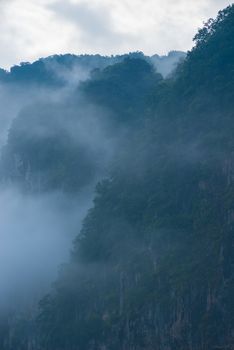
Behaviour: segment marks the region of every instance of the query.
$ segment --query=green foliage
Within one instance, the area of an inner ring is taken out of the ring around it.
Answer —
[[[83,226],[74,243],[70,264],[63,268],[51,294],[41,301],[37,321],[39,343],[42,350],[129,349],[168,349],[172,350],[233,348],[233,331],[234,327],[233,310],[233,272],[234,186],[233,182],[234,166],[233,151],[234,109],[233,100],[234,88],[233,65],[234,5],[219,13],[217,20],[210,20],[195,38],[197,44],[172,78],[165,80],[153,72],[152,67],[140,59],[129,59],[100,71],[93,72],[91,79],[82,84],[81,90],[88,100],[112,111],[116,125],[124,128],[125,132],[111,166],[109,178],[97,184],[93,207],[85,218]],[[54,159],[60,159],[55,153]]]
[[[158,85],[162,78],[160,74],[156,73],[151,65],[141,58],[134,58],[128,57],[123,62],[110,66],[109,66],[102,71],[98,70],[94,70],[91,77],[91,80],[84,82],[82,88],[85,94],[90,100],[93,103],[94,102],[109,108],[114,115],[120,125],[124,122],[124,126],[137,122],[144,117],[148,106],[148,101],[150,93],[153,87]]]

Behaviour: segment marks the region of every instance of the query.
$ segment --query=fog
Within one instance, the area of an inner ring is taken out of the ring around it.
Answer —
[[[58,72],[56,66],[52,67],[56,74],[62,74],[67,83],[62,87],[49,88],[37,85],[4,84],[0,86],[0,102],[1,106],[0,119],[0,147],[7,150],[7,161],[0,163],[1,182],[0,189],[0,313],[10,310],[16,312],[35,304],[50,288],[51,284],[56,278],[60,265],[69,261],[70,253],[73,239],[79,232],[83,220],[91,204],[96,183],[105,174],[105,166],[111,157],[114,148],[115,140],[107,135],[109,129],[106,112],[95,106],[88,105],[81,100],[76,90],[78,83],[88,77],[87,71],[79,73],[79,69]],[[84,172],[83,176],[86,180],[78,179],[80,186],[73,192],[64,190],[62,180],[58,184],[57,188],[47,186],[38,188],[36,184],[36,179],[38,175],[46,180],[51,169],[55,173],[61,170],[56,164],[53,169],[54,154],[50,155],[56,142],[60,145],[61,138],[66,137],[67,149],[62,141],[59,151],[64,158],[71,149],[77,156],[79,169],[74,168],[79,174]],[[33,141],[37,142],[38,150],[32,149]],[[91,176],[87,176],[85,167],[90,168]],[[26,165],[31,167],[31,176],[25,168]],[[38,168],[30,165],[40,160]],[[49,153],[49,157],[45,167],[43,161]],[[7,171],[6,166],[10,162],[10,171]],[[75,94],[75,100],[68,99]],[[22,148],[26,145],[27,149]]]
[[[25,107],[38,101],[48,100],[52,102],[60,100],[61,96],[65,96],[67,89],[62,92],[56,89],[47,88],[36,85],[23,85],[12,83],[14,84],[6,84],[0,83],[0,107],[1,105],[0,114],[0,147],[6,143],[7,141],[8,132],[12,122]]]
[[[55,279],[59,265],[68,261],[71,246],[71,242],[79,230],[83,218],[87,210],[91,203],[91,188],[90,192],[80,193],[79,200],[75,202],[64,195],[59,193],[35,196],[21,194],[17,189],[1,189],[0,194],[0,204],[1,208],[0,217],[0,307],[23,305],[29,303],[38,298],[48,289],[52,281]]]
[[[0,119],[0,146],[2,150],[0,165],[0,311],[11,308],[16,310],[39,300],[45,293],[55,279],[60,265],[68,261],[73,239],[79,232],[83,220],[88,210],[92,205],[92,200],[96,183],[107,175],[107,171],[117,149],[123,139],[124,129],[116,125],[110,111],[87,101],[78,88],[79,84],[89,78],[93,63],[91,58],[87,68],[80,65],[64,67],[52,59],[48,59],[45,64],[50,76],[58,78],[63,84],[38,83],[38,71],[32,70],[36,81],[24,82],[2,83],[0,87],[0,102],[1,106]],[[173,65],[168,55],[168,65]]]

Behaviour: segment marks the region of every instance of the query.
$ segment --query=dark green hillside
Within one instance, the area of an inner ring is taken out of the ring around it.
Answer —
[[[162,81],[162,77],[159,73],[155,73],[153,66],[139,58],[126,58],[124,61],[115,65],[109,66],[102,71],[98,70],[92,72],[92,79],[87,81],[82,84],[81,88],[88,100],[103,106],[108,107],[109,110],[116,115],[117,123],[123,122],[125,127],[130,123],[145,119],[146,114],[149,106],[149,99],[153,89]]]
[[[109,175],[97,185],[94,201],[73,244],[70,263],[62,267],[59,276],[50,293],[41,300],[37,316],[32,320],[24,317],[13,327],[1,337],[3,350],[23,350],[28,346],[30,350],[222,350],[234,350],[234,107],[234,53],[233,49],[234,27],[234,5],[220,12],[215,20],[210,20],[195,38],[195,46],[171,78],[165,79],[153,71],[152,66],[139,58],[127,59],[110,67],[94,71],[90,79],[79,86],[85,101],[110,114],[112,128],[109,135],[118,134],[114,155],[108,165]],[[55,160],[55,173],[58,174],[56,161],[66,159],[71,150],[62,153],[67,142],[62,133],[57,151],[48,162]],[[9,136],[10,148],[17,142],[17,120]],[[64,177],[70,178],[69,163],[65,163],[68,170]],[[41,147],[36,144],[33,154]],[[22,141],[22,149],[29,150]],[[42,151],[43,162],[47,159]],[[21,149],[21,143],[14,149]]]
[[[87,216],[80,234],[74,244],[71,264],[66,266],[57,283],[53,293],[42,301],[38,321],[43,349],[172,349],[207,349],[233,349],[234,345],[234,249],[234,191],[233,182],[234,166],[233,151],[234,111],[233,99],[234,87],[232,73],[234,69],[233,41],[234,29],[234,6],[220,12],[216,21],[211,21],[196,35],[196,45],[173,79],[165,81],[153,88],[144,128],[135,131],[121,149],[113,165],[110,178],[98,185],[93,207]],[[91,84],[87,93],[97,96],[99,104],[105,103],[101,87],[108,74],[108,69]],[[127,107],[117,93],[112,106]],[[138,99],[145,97],[140,85]],[[125,74],[131,78],[131,70]],[[110,98],[105,104],[109,106]],[[118,77],[114,84],[118,85]]]

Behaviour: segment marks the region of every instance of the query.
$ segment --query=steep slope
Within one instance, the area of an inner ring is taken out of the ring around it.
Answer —
[[[233,317],[234,301],[234,264],[233,200],[234,196],[233,177],[234,170],[233,147],[233,92],[233,55],[232,46],[234,31],[234,5],[219,13],[216,21],[210,21],[196,37],[196,45],[173,79],[163,82],[153,90],[146,116],[145,127],[134,131],[121,149],[113,167],[110,178],[99,184],[93,207],[86,218],[81,232],[74,245],[71,263],[64,268],[53,292],[41,302],[38,320],[39,336],[43,349],[163,349],[200,349],[234,349],[234,321]]]
[[[210,20],[195,38],[196,45],[171,79],[163,80],[145,61],[135,57],[94,72],[89,80],[79,86],[79,91],[87,104],[94,103],[96,108],[111,114],[112,127],[109,135],[120,135],[109,170],[109,176],[97,185],[93,207],[88,214],[74,244],[70,263],[62,267],[60,274],[50,294],[41,300],[38,315],[24,315],[12,323],[2,321],[0,337],[1,349],[8,350],[137,350],[190,350],[234,349],[234,341],[234,154],[233,134],[234,126],[234,76],[233,44],[234,26],[234,5],[220,12],[216,20]],[[47,144],[53,144],[53,128],[48,127],[48,119],[38,114],[26,130],[24,124],[16,120],[10,134],[5,152],[27,150],[22,153],[26,160],[22,169],[27,169],[28,158],[33,161],[36,153],[36,168],[40,159],[49,163],[53,174],[58,175],[61,163],[66,165],[67,172],[57,184],[60,189],[76,172],[68,166],[67,157],[70,153],[76,157],[77,150],[67,146],[65,122],[58,125],[59,141],[54,153],[47,152]],[[35,135],[29,140],[23,138],[35,127],[38,131],[38,125],[49,132],[49,143],[37,136],[34,150]],[[52,186],[56,181],[46,173],[45,179],[50,179]],[[62,108],[66,108],[71,102],[70,98]],[[70,116],[73,125],[76,113]],[[71,190],[76,187],[71,182]],[[7,155],[6,160],[12,159]]]

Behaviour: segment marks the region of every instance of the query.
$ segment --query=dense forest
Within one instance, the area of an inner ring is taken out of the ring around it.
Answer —
[[[234,4],[219,12],[216,19],[210,19],[194,38],[194,48],[185,56],[181,53],[172,53],[173,59],[176,54],[182,59],[176,68],[169,71],[166,64],[157,68],[159,57],[149,58],[140,53],[111,58],[108,64],[106,58],[96,57],[85,59],[85,78],[78,79],[81,70],[68,69],[75,57],[67,56],[62,70],[57,56],[53,65],[64,80],[54,79],[42,60],[34,66],[26,63],[10,72],[0,71],[0,80],[5,84],[27,83],[27,71],[36,69],[36,85],[46,84],[48,89],[57,87],[52,99],[40,99],[24,107],[12,122],[6,142],[2,148],[0,179],[4,185],[10,183],[27,192],[38,193],[59,190],[67,193],[74,201],[78,200],[80,190],[95,184],[95,193],[92,205],[84,219],[71,248],[70,260],[60,267],[58,276],[49,291],[30,312],[21,311],[15,315],[4,313],[1,318],[0,331],[1,350],[224,350],[234,349],[234,111]],[[64,86],[68,70],[70,86]],[[21,82],[20,68],[24,70]],[[99,63],[89,63],[95,58]]]

